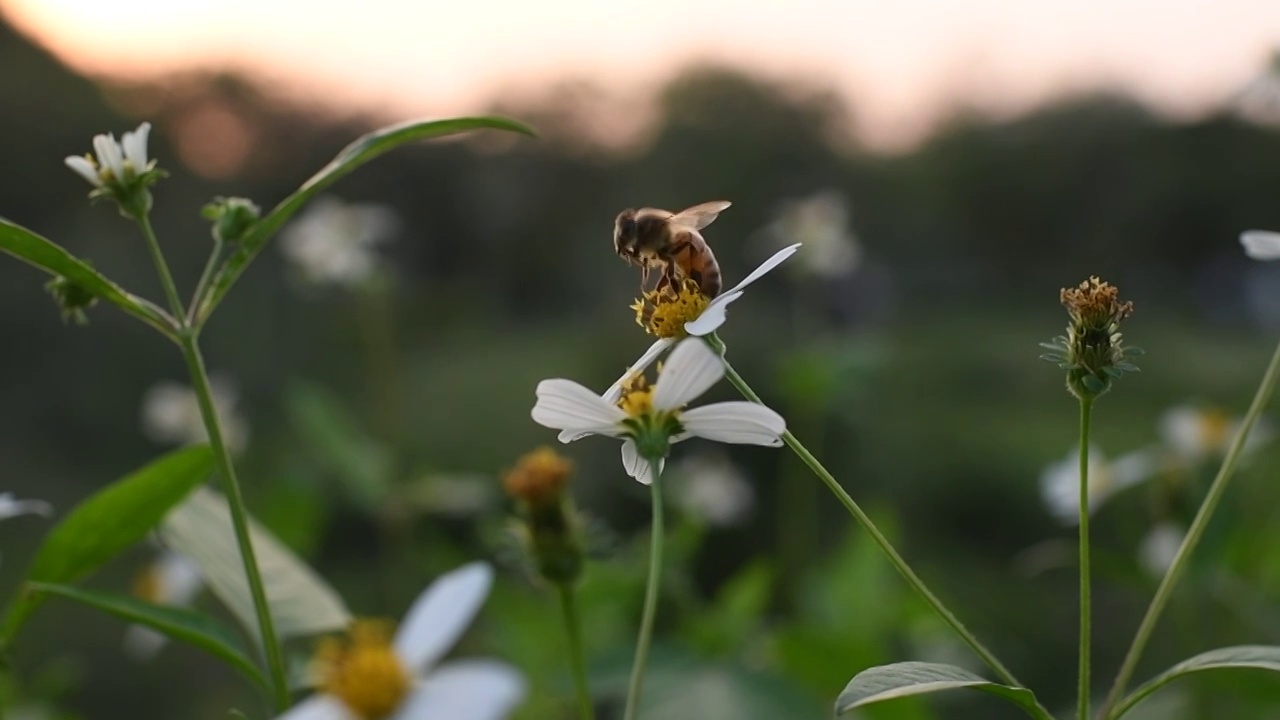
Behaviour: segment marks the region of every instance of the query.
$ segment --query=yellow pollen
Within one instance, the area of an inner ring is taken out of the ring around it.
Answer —
[[[573,467],[572,463],[549,447],[543,446],[521,457],[513,468],[506,473],[503,480],[505,489],[510,496],[536,506],[544,505],[559,498],[572,473]]]
[[[684,325],[700,316],[712,299],[702,293],[697,284],[687,278],[681,285],[674,298],[667,289],[647,291],[630,306],[636,313],[636,321],[647,333],[662,338],[681,338],[687,335],[684,329]]]
[[[1228,435],[1231,425],[1231,419],[1226,413],[1219,409],[1210,409],[1202,412],[1200,419],[1201,423],[1200,428],[1202,440],[1206,448],[1216,451],[1224,449],[1227,443]]]
[[[345,640],[326,638],[317,646],[315,660],[320,677],[319,689],[340,699],[348,709],[362,720],[383,720],[398,709],[410,689],[411,677],[392,647],[389,622],[358,620],[353,623]]]
[[[617,404],[625,412],[632,417],[638,417],[646,415],[652,412],[652,399],[653,387],[649,385],[648,381],[643,372],[638,372],[623,386],[621,396]],[[661,372],[661,363],[657,368]]]
[[[163,603],[161,584],[157,567],[154,563],[144,568],[135,576],[132,586],[132,593],[141,600],[155,604]]]

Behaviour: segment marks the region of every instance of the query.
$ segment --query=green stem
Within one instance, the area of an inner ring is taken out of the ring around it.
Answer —
[[[574,589],[570,583],[561,583],[558,587],[568,641],[571,667],[574,678],[575,688],[579,708],[580,720],[594,720],[594,708],[591,698],[586,670],[579,614],[578,614]]]
[[[782,434],[783,440],[799,458],[822,481],[860,525],[864,528],[910,586],[1004,683],[1015,686],[1023,686],[1016,678],[959,620],[927,587],[905,561],[871,519],[825,468],[789,430]],[[756,403],[763,404],[760,398],[724,357],[724,344],[713,336],[707,336],[707,341],[721,354],[727,377],[743,396]]]
[[[277,709],[283,711],[289,706],[290,700],[285,663],[270,612],[261,575],[249,534],[247,513],[230,454],[225,442],[213,400],[207,372],[195,335],[189,330],[182,334],[181,345],[214,454],[218,471],[229,506],[235,533],[257,616],[262,643],[272,679]]]
[[[1092,398],[1082,397],[1080,401],[1079,502],[1079,546],[1080,602],[1078,681],[1077,703],[1079,720],[1088,720],[1090,699],[1091,617],[1090,553],[1089,544],[1089,519],[1090,501],[1088,480],[1089,440]]]
[[[148,214],[143,213],[136,218],[145,239],[175,320],[181,323],[184,316],[182,303],[168,265],[163,255],[160,245],[150,222]]]
[[[628,690],[623,720],[636,720],[642,688],[643,680],[652,637],[662,571],[662,559],[664,532],[663,523],[663,508],[660,477],[660,459],[649,458],[652,476],[652,512],[650,564],[642,617]]]
[[[215,238],[215,244],[193,294],[187,317],[187,322],[190,327],[196,324],[196,316],[203,301],[210,281],[220,259],[224,244],[222,240]]]
[[[1099,711],[1098,717],[1107,719],[1131,679],[1141,655],[1153,632],[1160,615],[1171,597],[1173,589],[1185,570],[1192,553],[1204,534],[1210,519],[1220,501],[1235,470],[1250,432],[1272,394],[1280,373],[1280,345],[1278,345],[1250,406],[1238,430],[1230,448],[1170,566],[1156,591],[1136,633],[1115,680]]]

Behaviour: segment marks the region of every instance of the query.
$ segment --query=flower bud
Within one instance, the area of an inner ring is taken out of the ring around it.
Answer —
[[[520,504],[525,526],[526,549],[542,577],[555,584],[570,584],[582,574],[584,553],[579,519],[565,490],[572,472],[572,464],[549,447],[542,447],[522,457],[504,477],[504,486],[508,494]]]
[[[1060,298],[1070,317],[1066,335],[1041,345],[1055,352],[1040,356],[1067,371],[1067,384],[1069,391],[1081,400],[1090,400],[1107,392],[1115,379],[1140,369],[1128,360],[1142,352],[1139,348],[1123,348],[1119,324],[1132,313],[1133,303],[1118,300],[1118,289],[1094,276],[1077,287],[1061,289]]]
[[[202,208],[202,216],[213,222],[212,232],[216,240],[226,243],[232,243],[240,241],[248,231],[257,221],[261,214],[260,208],[249,199],[237,197],[226,198],[219,196]]]
[[[63,322],[72,322],[82,326],[88,324],[88,318],[85,310],[95,305],[98,301],[97,295],[87,288],[63,276],[58,276],[44,285],[46,289],[51,295],[60,308]]]

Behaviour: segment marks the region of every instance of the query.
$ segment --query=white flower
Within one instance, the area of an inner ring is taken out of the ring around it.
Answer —
[[[1241,422],[1239,418],[1232,418],[1219,410],[1182,405],[1172,408],[1165,412],[1160,421],[1159,430],[1164,444],[1186,463],[1193,464],[1212,456],[1225,454],[1240,428]],[[1271,439],[1272,430],[1260,421],[1254,426],[1241,451],[1249,454]]]
[[[0,493],[0,521],[6,520],[23,515],[32,514],[48,517],[52,515],[53,511],[52,505],[46,501],[37,499],[19,500],[10,492]]]
[[[144,569],[135,583],[135,595],[152,604],[182,607],[190,605],[205,585],[204,578],[197,565],[182,554],[172,551],[164,551]],[[152,657],[165,645],[167,639],[164,635],[144,626],[132,624],[126,633],[124,643],[126,652],[135,659],[142,660]]]
[[[639,454],[633,439],[635,422],[675,422],[678,429],[669,441],[673,443],[695,436],[719,442],[779,446],[786,422],[776,412],[762,405],[749,402],[721,402],[689,410],[681,409],[724,377],[724,368],[719,357],[699,338],[690,338],[681,342],[672,352],[653,387],[643,383],[643,375],[635,375],[636,384],[624,390],[620,386],[615,400],[600,396],[578,383],[565,379],[546,379],[537,386],[537,401],[532,411],[533,420],[547,427],[562,430],[561,441],[566,442],[593,434],[622,438],[622,462],[629,475],[646,484],[652,481],[649,465]]]
[[[862,257],[862,249],[857,237],[849,228],[849,209],[845,197],[836,190],[825,190],[806,198],[785,203],[767,230],[768,235],[784,242],[794,241],[806,246],[806,253],[800,267],[806,272],[819,277],[836,278],[845,276],[855,271]]]
[[[1175,523],[1163,522],[1151,529],[1141,542],[1138,551],[1138,558],[1140,566],[1155,577],[1162,577],[1172,563],[1181,545],[1185,535],[1184,529]]]
[[[1134,451],[1108,462],[1096,447],[1091,446],[1089,456],[1089,512],[1093,512],[1114,494],[1147,480],[1155,474],[1159,466],[1149,450]],[[1042,496],[1048,510],[1063,524],[1073,525],[1079,522],[1079,460],[1077,448],[1061,461],[1047,466],[1043,471],[1040,478]]]
[[[318,657],[319,692],[280,716],[277,720],[502,720],[522,701],[526,691],[524,680],[517,671],[503,663],[490,660],[463,660],[437,666],[438,662],[459,639],[481,607],[492,585],[492,568],[478,561],[446,574],[430,585],[410,608],[393,639],[385,636],[376,625],[355,624],[348,645],[322,648]]]
[[[1250,230],[1242,233],[1240,237],[1240,241],[1249,257],[1256,260],[1265,261],[1280,259],[1280,233],[1262,230]]]
[[[306,212],[281,232],[281,249],[306,282],[314,284],[358,285],[371,277],[378,266],[378,257],[374,249],[376,245],[390,239],[399,228],[399,220],[391,207],[375,204],[349,204],[329,195],[313,200]]]
[[[709,451],[688,457],[679,462],[671,470],[677,481],[671,485],[673,499],[688,512],[716,526],[731,526],[740,524],[748,518],[754,509],[756,500],[752,487],[740,470],[723,451]]]
[[[152,169],[147,157],[147,143],[151,125],[145,121],[134,131],[124,133],[121,141],[117,141],[112,134],[98,134],[93,139],[94,156],[70,156],[64,159],[67,166],[99,189],[109,184],[128,184]]]
[[[163,381],[151,387],[142,400],[141,419],[143,431],[151,441],[163,444],[191,444],[207,442],[208,437],[196,395],[190,387],[171,381]],[[221,425],[224,440],[233,453],[243,449],[248,439],[248,425],[236,412],[238,389],[233,381],[223,376],[212,376],[210,380],[211,394]]]

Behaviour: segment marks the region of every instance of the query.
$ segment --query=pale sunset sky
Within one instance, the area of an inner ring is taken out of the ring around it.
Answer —
[[[503,91],[542,87],[552,80],[570,76],[599,81],[621,94],[642,96],[692,60],[725,61],[773,77],[803,77],[832,85],[851,99],[864,139],[888,148],[915,140],[946,109],[959,103],[1001,114],[1020,110],[1055,94],[1097,86],[1118,87],[1175,114],[1195,113],[1222,102],[1262,71],[1273,48],[1280,47],[1280,0],[795,0],[752,4],[752,0],[574,0],[458,2],[438,3],[407,0],[116,0],[0,0],[0,13],[78,70],[94,74],[141,77],[195,67],[236,67],[338,106],[375,108],[388,118],[476,111]]]

